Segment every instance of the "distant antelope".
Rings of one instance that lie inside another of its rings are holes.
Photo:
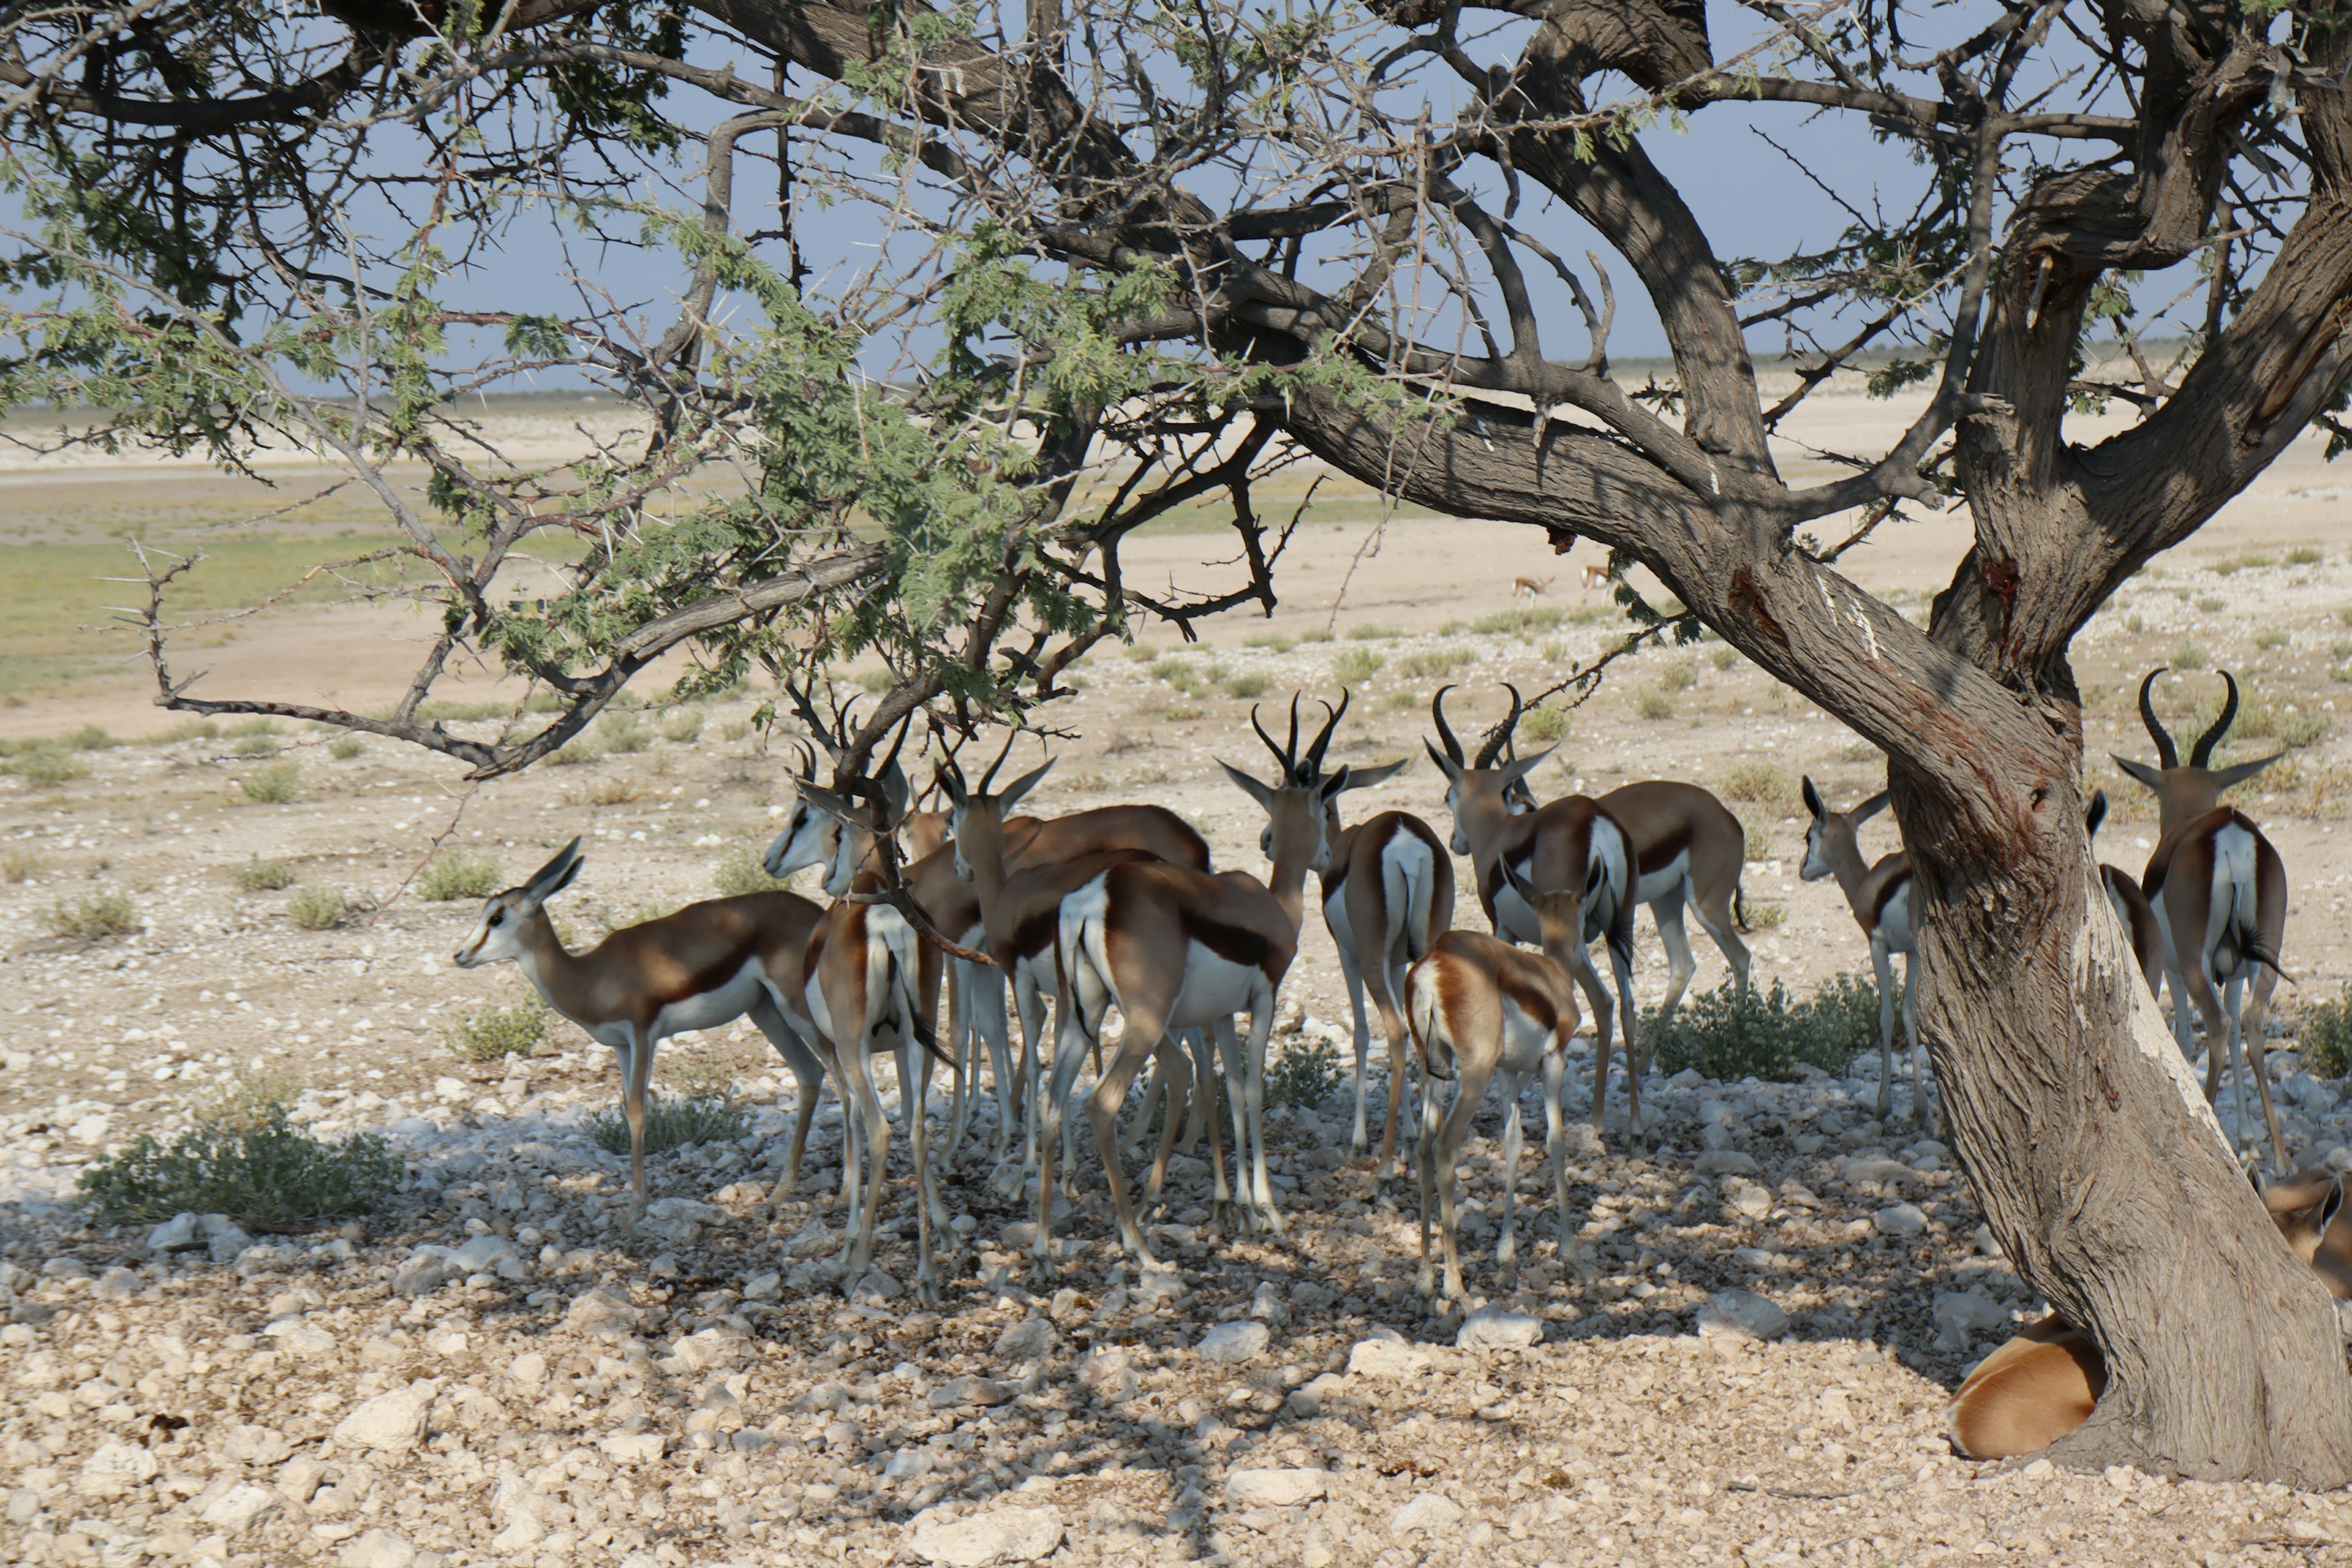
[[[2271,993],[2282,973],[2280,953],[2289,897],[2283,859],[2252,821],[2218,798],[2278,760],[2276,755],[2224,768],[2210,767],[2210,757],[2235,717],[2240,695],[2233,677],[2224,670],[2227,700],[2215,721],[2194,744],[2187,765],[2179,764],[2172,739],[2155,714],[2149,693],[2161,668],[2145,677],[2138,700],[2143,721],[2158,751],[2159,768],[2116,756],[2119,767],[2158,796],[2161,833],[2141,882],[2165,938],[2164,965],[2172,988],[2174,1033],[2185,1058],[2194,1050],[2186,996],[2204,1019],[2209,1043],[2208,1099],[2217,1097],[2222,1064],[2228,1062],[2236,1093],[2238,1147],[2247,1147],[2242,1067],[2249,1055],[2276,1169],[2284,1169],[2284,1150],[2267,1076],[2263,1027]],[[2242,1018],[2242,1006],[2251,982],[2251,1022]]]
[[[1982,1360],[1957,1390],[1948,1410],[1950,1439],[1963,1456],[1979,1459],[2001,1458],[2040,1450],[2087,1421],[2105,1386],[2106,1373],[2098,1345],[2089,1335],[2053,1315],[2026,1328]],[[2309,1170],[2263,1190],[2264,1205],[2290,1247],[2338,1300],[2352,1299],[2352,1226],[2335,1228],[2344,1196],[2340,1177],[2326,1170]]]
[[[1456,1079],[1454,1100],[1442,1120],[1433,1086],[1425,1086],[1417,1154],[1421,1204],[1421,1264],[1418,1289],[1424,1297],[1435,1293],[1430,1236],[1433,1207],[1440,1208],[1445,1300],[1465,1299],[1457,1250],[1457,1173],[1460,1152],[1492,1079],[1501,1074],[1505,1110],[1501,1173],[1504,1207],[1495,1262],[1507,1268],[1514,1262],[1516,1192],[1522,1133],[1517,1096],[1528,1075],[1541,1070],[1548,1140],[1559,1215],[1559,1258],[1581,1281],[1597,1277],[1581,1255],[1570,1213],[1562,1096],[1569,1043],[1579,1021],[1574,985],[1558,962],[1482,933],[1450,930],[1440,934],[1406,980],[1407,1005],[1413,1037],[1429,1080]],[[1538,908],[1557,896],[1540,893],[1506,868],[1520,897]]]
[[[1538,580],[1530,576],[1522,575],[1515,578],[1513,587],[1515,607],[1530,607],[1537,599],[1547,594],[1557,578],[1557,574]]]
[[[1588,600],[1592,591],[1609,582],[1610,576],[1607,567],[1601,564],[1585,563],[1579,568],[1581,596]]]
[[[1913,970],[1916,942],[1911,900],[1913,881],[1906,853],[1899,850],[1866,866],[1858,848],[1858,828],[1889,804],[1889,795],[1883,790],[1844,813],[1832,813],[1809,776],[1802,779],[1802,797],[1813,819],[1799,876],[1807,882],[1834,877],[1869,944],[1880,1001],[1881,1077],[1875,1112],[1882,1120],[1892,1112],[1894,1075],[1892,1042],[1895,994],[1891,957],[1900,954],[1906,962],[1900,1005],[1905,1035],[1912,1055],[1913,1118],[1924,1121],[1928,1113],[1924,1054],[1918,1040]]]

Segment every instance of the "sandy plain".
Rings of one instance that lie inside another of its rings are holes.
[[[836,1290],[838,1118],[828,1108],[800,1196],[766,1207],[790,1083],[746,1030],[718,1030],[682,1051],[731,1064],[756,1118],[750,1138],[654,1163],[666,1217],[628,1231],[616,1166],[577,1127],[615,1093],[608,1055],[569,1028],[530,1062],[479,1070],[446,1054],[444,1027],[520,982],[448,965],[474,909],[399,891],[443,837],[523,874],[574,833],[589,836],[589,868],[562,911],[574,938],[704,896],[723,857],[762,845],[791,795],[780,750],[740,730],[758,693],[709,706],[695,736],[475,789],[447,763],[377,742],[348,760],[289,730],[299,795],[268,806],[237,788],[259,759],[196,740],[77,752],[90,772],[50,788],[0,783],[0,845],[29,868],[0,890],[0,1290],[12,1322],[0,1335],[0,1537],[23,1562],[410,1565],[917,1561],[955,1521],[1050,1515],[1056,1563],[2223,1563],[2352,1561],[2347,1500],[2139,1476],[2003,1471],[1952,1457],[1937,1413],[1965,1367],[2039,1304],[1989,1249],[1950,1152],[1870,1112],[1874,1074],[1789,1086],[1658,1082],[1658,1147],[1577,1143],[1572,1203],[1605,1278],[1580,1287],[1557,1265],[1532,1112],[1517,1276],[1491,1265],[1498,1139],[1474,1145],[1473,1291],[1538,1323],[1535,1346],[1454,1349],[1462,1315],[1431,1316],[1412,1294],[1416,1200],[1348,1153],[1346,1094],[1274,1128],[1290,1233],[1237,1237],[1207,1225],[1203,1173],[1188,1165],[1166,1215],[1173,1294],[1118,1258],[1097,1172],[1083,1179],[1061,1278],[1034,1279],[1017,1241],[1027,1209],[990,1190],[977,1155],[948,1192],[960,1223],[948,1304],[928,1314],[909,1301],[911,1222],[885,1241],[881,1280],[856,1302]],[[1186,813],[1225,866],[1255,867],[1258,814],[1214,766],[1262,761],[1232,682],[1335,697],[1334,658],[1375,655],[1332,755],[1354,763],[1419,754],[1432,689],[1456,679],[1464,732],[1500,712],[1500,679],[1543,686],[1621,631],[1537,533],[1494,523],[1391,518],[1347,494],[1294,537],[1272,620],[1227,616],[1188,654],[1191,693],[1116,650],[1087,661],[1041,811],[1151,798]],[[2263,694],[2273,727],[2309,739],[2251,794],[2294,880],[2284,1027],[2352,974],[2342,929],[2352,787],[2336,671],[2352,668],[2352,542],[2340,477],[2305,442],[2210,527],[2126,588],[2077,644],[2097,756],[2148,753],[2130,698],[2139,672],[2193,645]],[[254,1060],[302,1076],[302,1112],[324,1131],[387,1130],[411,1174],[394,1208],[342,1237],[255,1237],[219,1262],[89,1225],[68,1203],[82,1164],[139,1132],[178,1126],[192,1093]],[[1811,776],[1841,805],[1879,787],[1884,763],[1811,705],[1713,642],[1623,660],[1536,779],[1545,796],[1660,775],[1717,784],[1743,763]],[[324,487],[297,461],[274,499],[191,466],[41,460],[0,467],[18,545],[268,537],[322,548],[377,525],[347,490],[259,527],[253,517]],[[403,613],[303,603],[191,637],[209,689],[378,705],[403,683],[419,633]],[[1834,888],[1800,882],[1801,812],[1770,799],[1739,804],[1756,836],[1746,892],[1780,918],[1755,934],[1759,979],[1802,991],[1867,959]],[[0,737],[166,730],[139,667],[104,668],[92,639],[0,707]],[[1967,542],[1956,518],[1887,527],[1848,559],[1853,577],[1918,617]],[[1784,454],[1801,478],[1893,438],[1906,406],[1819,397]],[[257,858],[382,906],[363,921],[313,933],[230,878]],[[1328,939],[1313,921],[1285,997],[1285,1041],[1313,1040],[1349,1016]],[[2352,1121],[2288,1049],[2276,1057],[2301,1158],[2352,1143]],[[1131,546],[1131,578],[1215,587],[1229,538],[1175,532]],[[48,912],[103,888],[131,890],[145,929],[98,943],[55,938]],[[2116,806],[2107,858],[2134,866],[2154,823],[2140,792],[2098,763]],[[1547,580],[1559,626],[1480,635],[1522,574]],[[1424,760],[1349,808],[1406,807],[1444,826],[1441,784]],[[1761,1340],[1701,1320],[1718,1291],[1775,1301],[1790,1323]],[[417,1249],[473,1241],[493,1264],[412,1294]],[[500,432],[512,449],[559,454],[581,411],[555,410]],[[1234,1320],[1265,1322],[1267,1342],[1243,1363],[1203,1357],[1203,1332]],[[415,1427],[375,1444],[349,1417],[393,1394],[417,1408]],[[2202,672],[2158,688],[2168,718],[2211,699]],[[1654,998],[1664,971],[1644,918],[1640,991]],[[474,700],[509,692],[483,669],[443,693]],[[1703,939],[1699,989],[1724,973]],[[1359,1354],[1383,1335],[1423,1350]]]

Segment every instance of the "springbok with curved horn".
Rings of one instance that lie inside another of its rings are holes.
[[[2160,1003],[2164,981],[2164,938],[2160,921],[2136,879],[2116,867],[2103,862],[2097,867],[2106,896],[2129,938],[2135,957],[2152,993]],[[2105,819],[2109,804],[2104,790],[2095,791],[2085,813],[2086,837],[2094,841]]]
[[[453,957],[461,969],[513,960],[548,1005],[614,1050],[623,1074],[625,1110],[631,1132],[631,1176],[634,1214],[642,1216],[646,1200],[644,1153],[646,1096],[656,1055],[662,1042],[681,1030],[712,1028],[747,1014],[784,1058],[800,1087],[802,1108],[787,1158],[786,1183],[796,1173],[828,1044],[792,1021],[777,976],[793,971],[825,914],[807,899],[781,890],[699,902],[651,921],[614,931],[594,948],[575,955],[565,948],[543,906],[577,879],[584,860],[576,837],[527,881],[489,897],[475,931]]]
[[[1383,1183],[1391,1177],[1406,1074],[1407,1030],[1401,1005],[1407,973],[1452,924],[1455,897],[1454,865],[1435,830],[1414,814],[1385,811],[1343,831],[1336,795],[1328,806],[1329,868],[1320,874],[1323,919],[1339,957],[1352,1013],[1356,1088],[1351,1149],[1360,1155],[1368,1148],[1367,1100],[1370,1040],[1366,1005],[1367,991],[1380,1016],[1390,1064],[1388,1100],[1376,1175]],[[1305,761],[1307,777],[1320,778],[1324,747],[1351,699],[1343,687],[1340,704]],[[1362,789],[1383,782],[1406,767],[1410,758],[1380,767],[1350,772],[1347,789]]]
[[[1612,1001],[1592,963],[1587,944],[1605,936],[1617,990],[1614,1009],[1622,1017],[1628,1072],[1629,1129],[1637,1139],[1644,1124],[1640,1101],[1641,1079],[1646,1066],[1638,1050],[1632,970],[1633,851],[1629,833],[1598,802],[1582,795],[1565,796],[1528,812],[1515,812],[1509,792],[1550,753],[1550,748],[1523,758],[1500,761],[1525,703],[1515,687],[1505,686],[1512,700],[1510,711],[1485,738],[1475,760],[1467,758],[1443,714],[1444,688],[1433,698],[1433,716],[1445,750],[1423,744],[1448,781],[1447,804],[1455,822],[1451,848],[1472,858],[1480,900],[1496,934],[1512,942],[1542,946],[1584,989],[1595,1013],[1596,1047],[1591,1120],[1597,1130],[1604,1125],[1612,1037]],[[1570,906],[1549,923],[1517,889],[1522,885],[1567,895]]]
[[[1249,1163],[1240,1181],[1244,1222],[1279,1233],[1283,1225],[1266,1173],[1262,1131],[1265,1058],[1278,988],[1295,957],[1303,920],[1305,875],[1328,864],[1327,806],[1349,781],[1347,767],[1328,778],[1300,780],[1295,722],[1281,779],[1270,785],[1224,763],[1227,775],[1267,812],[1271,876],[1266,885],[1240,871],[1215,876],[1165,863],[1130,862],[1109,867],[1060,900],[1056,947],[1058,1046],[1039,1142],[1056,1137],[1061,1101],[1109,1005],[1118,1005],[1127,1024],[1119,1049],[1097,1086],[1088,1110],[1125,1245],[1132,1257],[1151,1264],[1118,1155],[1116,1117],[1137,1070],[1171,1030],[1209,1026],[1225,1057],[1237,1151]],[[1050,1194],[1042,1193],[1036,1256],[1039,1268],[1050,1268]],[[1243,1011],[1252,1015],[1246,1058],[1242,1059],[1233,1017]]]
[[[2156,911],[2165,940],[2164,966],[2172,988],[2174,1033],[2185,1058],[2194,1053],[2186,998],[2193,1003],[2206,1026],[2209,1045],[2208,1099],[2217,1098],[2223,1062],[2229,1064],[2237,1101],[2237,1144],[2247,1147],[2242,1065],[2249,1056],[2276,1169],[2284,1169],[2284,1148],[2267,1076],[2263,1031],[2271,992],[2279,977],[2289,890],[2281,857],[2250,817],[2220,803],[2220,795],[2276,762],[2280,754],[2221,769],[2210,764],[2237,712],[2239,695],[2234,677],[2223,670],[2227,695],[2221,712],[2195,743],[2185,766],[2153,707],[2149,693],[2161,667],[2143,679],[2139,711],[2159,754],[2158,769],[2116,756],[2117,766],[2158,795],[2161,832],[2140,888]],[[2251,987],[2251,1021],[2242,1016]]]
[[[1895,1005],[1892,957],[1904,958],[1904,983],[1900,995],[1903,1027],[1912,1058],[1913,1119],[1925,1123],[1928,1107],[1924,1054],[1917,1037],[1916,999],[1912,984],[1917,933],[1911,915],[1912,875],[1906,853],[1899,850],[1866,866],[1858,847],[1859,826],[1889,805],[1888,792],[1880,791],[1843,814],[1831,812],[1809,775],[1801,780],[1802,797],[1812,818],[1800,875],[1807,882],[1834,877],[1868,942],[1880,1001],[1879,1027],[1882,1068],[1875,1113],[1882,1120],[1892,1113],[1895,1073],[1892,1043]]]
[[[1547,1137],[1560,1217],[1559,1254],[1563,1265],[1584,1282],[1598,1277],[1582,1258],[1570,1214],[1562,1097],[1569,1044],[1579,1020],[1574,986],[1558,963],[1546,954],[1526,952],[1491,935],[1447,930],[1413,967],[1406,983],[1411,1029],[1428,1079],[1457,1080],[1453,1103],[1441,1121],[1435,1092],[1424,1091],[1417,1154],[1421,1199],[1421,1294],[1433,1295],[1435,1282],[1430,1250],[1432,1207],[1440,1207],[1445,1300],[1465,1300],[1457,1248],[1457,1171],[1460,1152],[1490,1082],[1498,1072],[1504,1079],[1503,1213],[1495,1262],[1507,1269],[1515,1260],[1516,1185],[1523,1130],[1517,1108],[1521,1086],[1538,1069],[1543,1074]],[[1507,870],[1523,898],[1540,910],[1558,902],[1561,895],[1538,893]]]

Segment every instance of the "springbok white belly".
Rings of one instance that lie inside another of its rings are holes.
[[[1515,1074],[1528,1074],[1539,1069],[1551,1038],[1551,1030],[1527,1013],[1509,996],[1501,997],[1503,1018],[1503,1049],[1500,1066],[1504,1071]]]
[[[1254,964],[1241,964],[1223,957],[1197,941],[1188,941],[1183,984],[1167,1023],[1170,1029],[1202,1026],[1240,1012],[1254,1010],[1271,994],[1272,987],[1262,969]]]
[[[1906,881],[1899,890],[1881,907],[1880,930],[1890,953],[1910,953],[1915,950],[1916,935],[1911,914],[1911,883]]]
[[[1649,904],[1681,888],[1688,875],[1688,853],[1685,849],[1664,867],[1638,878],[1633,895],[1633,901],[1638,905]]]

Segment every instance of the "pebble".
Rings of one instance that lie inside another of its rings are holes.
[[[1774,1340],[1786,1332],[1790,1321],[1786,1312],[1771,1300],[1748,1290],[1732,1289],[1716,1292],[1698,1311],[1695,1330],[1704,1339]]]
[[[1325,1496],[1329,1479],[1325,1471],[1310,1468],[1236,1469],[1226,1478],[1226,1497],[1229,1505],[1235,1508],[1289,1508]]]
[[[340,1560],[341,1568],[411,1568],[417,1555],[415,1546],[404,1537],[383,1529],[371,1529],[352,1542],[342,1552]]]
[[[1427,1369],[1430,1356],[1424,1349],[1396,1340],[1372,1339],[1358,1342],[1351,1350],[1347,1370],[1349,1375],[1386,1379],[1410,1377]]]
[[[1728,1149],[1714,1149],[1701,1153],[1694,1164],[1697,1173],[1706,1175],[1735,1174],[1755,1175],[1760,1173],[1760,1167],[1753,1156],[1743,1152]]]
[[[1929,1222],[1924,1211],[1916,1205],[1906,1202],[1882,1208],[1874,1216],[1874,1224],[1881,1233],[1891,1236],[1910,1236],[1921,1234],[1927,1229]]]
[[[1007,1328],[996,1338],[993,1353],[1002,1361],[1014,1363],[1036,1360],[1051,1355],[1059,1346],[1060,1336],[1053,1322],[1043,1316],[1032,1316]]]
[[[357,1406],[333,1429],[336,1441],[350,1447],[399,1454],[415,1447],[424,1435],[426,1416],[438,1387],[432,1380],[421,1380],[369,1399]]]
[[[1536,1317],[1490,1305],[1470,1314],[1458,1330],[1454,1342],[1458,1348],[1480,1350],[1525,1349],[1542,1342],[1544,1332],[1543,1321]]]
[[[927,1563],[950,1568],[983,1568],[989,1564],[1027,1563],[1049,1555],[1060,1545],[1066,1530],[1060,1515],[1051,1509],[1007,1508],[995,1510],[967,1520],[944,1520],[933,1510],[916,1516],[910,1546],[915,1554]]]
[[[1203,1362],[1217,1365],[1240,1365],[1254,1360],[1265,1352],[1270,1342],[1270,1331],[1265,1324],[1253,1319],[1241,1319],[1216,1326],[1202,1337],[1196,1348]]]
[[[279,1499],[271,1490],[257,1485],[240,1484],[231,1488],[206,1506],[200,1516],[203,1521],[233,1533],[242,1531],[266,1511],[278,1505]]]
[[[109,1442],[97,1448],[80,1468],[76,1488],[85,1497],[102,1500],[118,1497],[153,1479],[160,1470],[160,1462],[146,1447],[119,1442]]]
[[[1448,1529],[1461,1521],[1465,1512],[1462,1506],[1440,1493],[1425,1492],[1416,1496],[1395,1512],[1391,1521],[1391,1534],[1402,1536],[1416,1531],[1435,1531]]]

